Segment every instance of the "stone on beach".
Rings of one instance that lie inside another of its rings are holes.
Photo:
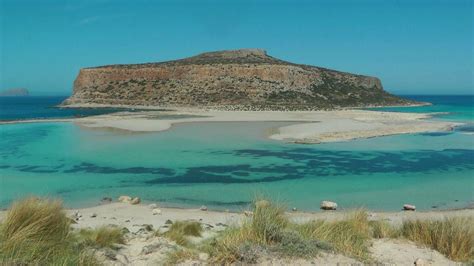
[[[320,205],[320,208],[324,210],[336,210],[338,205],[337,204],[337,203],[329,201],[322,201]]]
[[[82,218],[82,214],[78,211],[75,211],[72,217],[72,218],[74,221],[78,221]]]
[[[161,215],[162,213],[161,209],[153,209],[152,212],[153,215]]]
[[[204,206],[204,205],[200,207],[200,210],[203,211],[207,211],[208,210],[207,206]]]
[[[112,198],[110,197],[104,197],[101,199],[101,203],[105,204],[106,203],[111,203],[112,202]]]
[[[159,206],[157,204],[153,203],[151,204],[150,204],[147,206],[151,209],[155,209]]]
[[[130,202],[130,204],[135,205],[139,204],[141,201],[142,200],[138,197],[134,197]]]
[[[418,258],[414,261],[414,265],[419,266],[426,266],[431,264],[429,263],[423,259],[419,258]]]
[[[118,200],[119,202],[126,203],[130,203],[132,199],[130,196],[123,195],[119,197]]]
[[[408,211],[414,211],[416,210],[416,206],[415,205],[405,204],[403,206],[403,210]]]
[[[252,216],[253,214],[253,212],[251,211],[244,211],[243,214],[248,217]]]

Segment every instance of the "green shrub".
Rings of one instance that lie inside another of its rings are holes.
[[[282,233],[280,241],[272,250],[283,256],[291,257],[306,258],[310,258],[316,256],[320,250],[331,250],[332,248],[328,243],[322,242],[318,240],[305,238],[298,232],[290,230],[287,230]]]

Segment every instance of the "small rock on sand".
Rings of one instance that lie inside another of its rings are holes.
[[[208,210],[207,206],[204,206],[204,205],[200,207],[200,210],[203,211],[207,211]]]
[[[76,221],[78,221],[82,218],[82,214],[78,211],[75,211],[73,215],[72,214],[72,219]]]
[[[132,199],[130,196],[123,195],[119,197],[118,200],[119,202],[126,203],[130,203]]]
[[[150,205],[149,203],[148,208],[153,209],[155,209],[159,206],[157,204],[153,203],[151,204]]]
[[[92,218],[98,217],[97,216],[97,214],[95,213],[93,213],[89,216]]]
[[[243,214],[248,217],[252,216],[253,214],[253,212],[251,211],[244,211]]]
[[[324,210],[336,210],[338,205],[337,204],[337,203],[329,201],[322,201],[320,204],[320,208]]]
[[[405,204],[403,206],[403,210],[408,211],[414,211],[416,210],[416,206],[415,205]]]
[[[139,204],[141,201],[142,200],[138,197],[134,197],[130,202],[130,204],[135,205]]]
[[[102,205],[103,204],[110,203],[112,202],[112,198],[110,197],[103,197],[101,200]]]
[[[143,247],[141,251],[141,254],[147,255],[154,252],[159,249],[162,245],[161,243],[153,243],[155,244],[148,245]]]
[[[143,227],[146,231],[150,232],[153,231],[153,225],[149,224],[144,224]]]
[[[126,255],[122,254],[118,254],[115,256],[115,260],[119,262],[123,265],[128,265],[130,264],[128,259]]]
[[[161,209],[153,209],[152,212],[153,215],[161,215],[162,213]]]
[[[424,266],[431,265],[428,262],[423,259],[419,258],[418,258],[414,261],[414,265],[419,266]]]

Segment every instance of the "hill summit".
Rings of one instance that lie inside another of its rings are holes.
[[[136,106],[183,107],[210,108],[228,110],[309,110],[392,105],[404,105],[413,103],[384,91],[379,78],[347,73],[313,66],[291,63],[269,56],[264,49],[242,49],[202,53],[192,57],[172,61],[153,63],[108,65],[81,69],[74,83],[73,95],[64,102],[64,106],[102,105],[109,106],[125,105]]]

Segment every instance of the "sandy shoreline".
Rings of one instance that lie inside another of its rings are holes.
[[[170,253],[183,248],[173,241],[164,237],[156,235],[154,231],[165,232],[170,229],[170,224],[179,221],[190,220],[199,222],[204,230],[201,237],[191,238],[192,243],[199,243],[216,236],[222,231],[232,226],[239,226],[244,221],[250,218],[243,212],[229,212],[205,211],[198,209],[182,209],[161,207],[156,203],[152,205],[145,203],[134,205],[127,203],[113,202],[92,207],[66,210],[66,214],[74,220],[73,228],[78,229],[99,228],[105,226],[117,226],[128,232],[125,236],[126,242],[114,250],[97,250],[96,257],[105,265],[162,265]],[[448,259],[437,251],[414,243],[405,239],[390,238],[374,239],[370,240],[370,255],[379,265],[413,265],[414,261],[421,260],[432,265],[457,265],[457,263]],[[463,217],[474,218],[474,209],[464,209],[460,210],[430,211],[423,212],[413,211],[385,212],[368,212],[368,221],[385,221],[394,226],[400,226],[403,221],[416,219],[425,220],[441,220],[446,218]],[[257,265],[364,265],[355,259],[336,252],[320,252],[318,256],[310,259],[300,258],[294,258],[286,259],[282,257],[265,255],[257,261]],[[345,219],[350,211],[339,211],[305,212],[296,211],[286,213],[289,220],[295,223],[303,223],[314,220],[336,221]],[[200,253],[199,259],[184,262],[179,265],[208,265],[209,254]],[[0,223],[6,218],[7,211],[0,211]]]
[[[404,113],[358,110],[318,111],[298,111],[290,112],[268,111],[209,111],[186,109],[175,111],[156,111],[122,112],[79,118],[40,120],[31,120],[0,122],[0,124],[53,122],[73,122],[78,125],[89,128],[108,128],[136,132],[157,132],[170,129],[173,125],[183,123],[210,122],[294,122],[294,124],[278,128],[267,137],[276,140],[300,143],[316,143],[346,141],[361,138],[367,138],[390,135],[428,132],[449,131],[462,123],[429,120],[431,114],[419,113]]]
[[[134,205],[127,203],[113,202],[90,207],[82,208],[67,209],[67,215],[72,216],[79,212],[80,217],[74,227],[79,228],[93,228],[113,224],[121,227],[125,227],[132,232],[139,230],[143,224],[149,224],[156,228],[165,228],[168,220],[174,221],[181,220],[192,220],[199,221],[204,224],[224,227],[233,225],[237,225],[247,217],[244,210],[240,212],[230,211],[220,211],[208,210],[204,211],[197,208],[183,208],[161,207],[159,203],[145,203]],[[432,220],[438,220],[451,217],[474,217],[474,209],[455,209],[453,210],[419,211],[372,211],[368,210],[369,216],[369,220],[383,220],[388,222],[393,225],[400,225],[403,221],[411,219]],[[352,210],[339,210],[335,211],[321,211],[317,212],[297,211],[288,211],[287,215],[290,220],[297,223],[301,223],[313,220],[323,220],[332,221],[344,219]],[[5,209],[0,212],[0,221],[3,220],[7,212]],[[160,214],[153,213],[153,209],[160,209]]]
[[[120,113],[81,118],[74,120],[79,125],[92,128],[111,128],[137,132],[155,132],[167,130],[174,124],[196,122],[295,122],[295,124],[279,128],[268,137],[275,140],[302,143],[315,143],[345,141],[353,139],[402,134],[443,131],[451,130],[460,123],[437,121],[430,121],[430,114],[384,112],[376,111],[354,110],[324,111],[272,112],[230,111],[216,111],[182,110],[184,111],[158,112],[154,111],[135,113]],[[167,116],[180,116],[185,116],[185,118],[167,118]],[[159,115],[165,115],[161,119]]]

